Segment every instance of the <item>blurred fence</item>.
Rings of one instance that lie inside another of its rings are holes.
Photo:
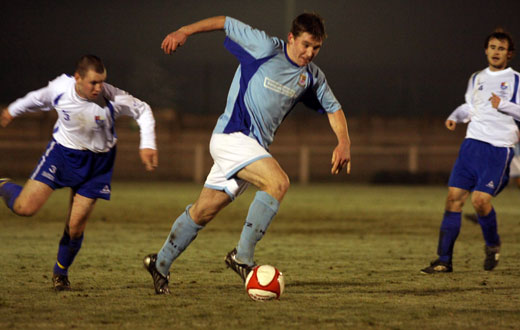
[[[330,162],[332,151],[336,144],[336,139],[329,127],[327,117],[312,114],[306,117],[300,116],[289,117],[280,127],[270,151],[288,174],[292,181],[304,184],[311,182],[342,182],[347,181],[389,183],[445,183],[458,151],[458,147],[464,136],[465,127],[460,127],[455,133],[447,131],[443,126],[444,118],[413,119],[393,118],[348,118],[352,147],[352,171],[350,175],[343,174],[336,176],[330,175]],[[180,116],[171,110],[155,111],[160,162],[158,170],[150,174],[144,171],[139,159],[138,151],[139,137],[138,128],[133,120],[122,118],[116,126],[119,141],[114,180],[159,180],[203,182],[212,164],[208,148],[209,141],[217,116]],[[27,178],[35,166],[51,135],[53,125],[56,119],[53,112],[28,115],[17,119],[5,129],[0,129],[0,176]]]

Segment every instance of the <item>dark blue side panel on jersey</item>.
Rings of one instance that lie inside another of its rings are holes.
[[[516,102],[517,98],[517,94],[519,85],[519,76],[516,74],[514,75],[515,79],[514,87],[513,91],[513,95],[510,101],[510,102],[514,103],[518,103]]]
[[[111,132],[114,137],[117,138],[117,136],[115,130],[115,111],[113,106],[110,101],[106,98],[105,97],[105,101],[110,111],[112,121]]]
[[[65,93],[62,93],[60,94],[54,99],[53,104],[56,106],[58,103],[60,99],[63,95]]]
[[[274,55],[264,58],[258,60],[253,57],[238,44],[226,36],[224,44],[227,49],[241,62],[241,73],[239,93],[236,100],[231,117],[223,132],[226,133],[241,132],[246,135],[249,135],[251,131],[251,118],[245,104],[244,98],[249,82],[260,66],[276,55]]]

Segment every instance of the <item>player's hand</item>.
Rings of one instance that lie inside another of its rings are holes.
[[[156,170],[154,169],[158,167],[158,154],[157,150],[147,148],[141,149],[140,150],[140,155],[142,163],[144,164],[147,171],[151,171]]]
[[[163,49],[164,53],[169,55],[176,51],[177,48],[181,46],[186,42],[188,35],[180,30],[179,28],[179,30],[172,32],[166,36],[162,42],[161,47]]]
[[[446,128],[452,131],[454,131],[456,127],[456,122],[452,120],[446,120],[445,124]]]
[[[338,174],[346,165],[346,170],[347,174],[350,174],[351,161],[350,156],[350,146],[346,145],[338,145],[334,150],[332,156],[331,163],[332,165],[331,174]]]
[[[491,104],[493,108],[498,109],[499,104],[501,100],[496,94],[492,93],[492,95],[489,100],[491,101]]]
[[[8,108],[4,108],[1,113],[0,118],[0,125],[1,127],[5,127],[12,121],[14,117],[8,112]]]

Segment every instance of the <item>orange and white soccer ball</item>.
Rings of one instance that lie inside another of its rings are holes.
[[[283,292],[285,284],[283,274],[273,266],[269,265],[261,265],[253,268],[253,270],[249,272],[245,283],[246,291],[250,298],[256,301],[264,301],[268,300],[279,299]]]

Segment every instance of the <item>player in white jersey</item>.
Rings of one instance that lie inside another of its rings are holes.
[[[316,14],[303,14],[294,19],[287,43],[232,18],[223,16],[210,18],[185,26],[169,34],[162,43],[162,48],[166,54],[170,54],[185,43],[188,36],[200,32],[224,30],[226,34],[225,46],[240,62],[231,86],[225,111],[218,121],[210,141],[210,150],[214,163],[199,197],[193,205],[188,205],[185,210],[176,220],[167,239],[159,253],[146,256],[143,263],[152,276],[156,294],[169,294],[168,282],[169,270],[172,263],[196,237],[197,233],[251,183],[259,189],[250,207],[237,247],[227,254],[224,262],[244,279],[255,264],[253,259],[256,243],[263,237],[289,186],[289,178],[268,150],[277,129],[286,115],[291,111],[296,103],[300,101],[312,108],[326,112],[332,129],[337,137],[338,143],[332,154],[332,174],[337,174],[345,167],[349,173],[350,159],[350,141],[345,117],[342,109],[329,87],[323,73],[312,61],[318,53],[325,38],[325,32],[322,19]]]
[[[470,195],[472,204],[477,214],[478,222],[481,226],[485,242],[485,253],[484,270],[491,271],[498,264],[501,241],[497,229],[496,213],[490,201],[507,185],[509,178],[509,167],[514,154],[513,147],[518,140],[518,128],[515,122],[515,113],[520,114],[519,89],[520,74],[507,66],[513,55],[514,47],[512,38],[506,32],[498,31],[488,36],[485,42],[485,52],[488,63],[488,68],[473,74],[469,80],[465,98],[466,102],[455,110],[446,121],[446,127],[450,130],[454,130],[457,123],[469,121],[466,137],[461,146],[459,154],[450,176],[448,193],[443,220],[441,225],[437,252],[438,258],[420,272],[430,274],[452,272],[452,262],[453,248],[461,226],[461,215],[463,204]]]
[[[0,193],[7,205],[15,214],[23,216],[32,216],[42,207],[55,189],[66,187],[71,187],[69,215],[66,221],[64,232],[59,244],[57,259],[53,272],[53,284],[56,291],[70,290],[70,283],[68,279],[68,270],[81,246],[88,217],[91,213],[98,198],[110,200],[111,180],[115,156],[117,139],[114,128],[115,120],[122,115],[133,117],[139,125],[141,134],[140,149],[140,157],[147,170],[154,170],[158,163],[158,158],[155,139],[155,120],[148,104],[105,82],[106,70],[101,60],[93,55],[85,55],[77,63],[76,70],[73,77],[64,74],[49,82],[48,86],[32,92],[12,103],[2,111],[0,125],[5,127],[16,117],[28,112],[56,110],[58,118],[53,131],[52,139],[30,178],[23,187],[13,183],[6,179],[0,179]]]

